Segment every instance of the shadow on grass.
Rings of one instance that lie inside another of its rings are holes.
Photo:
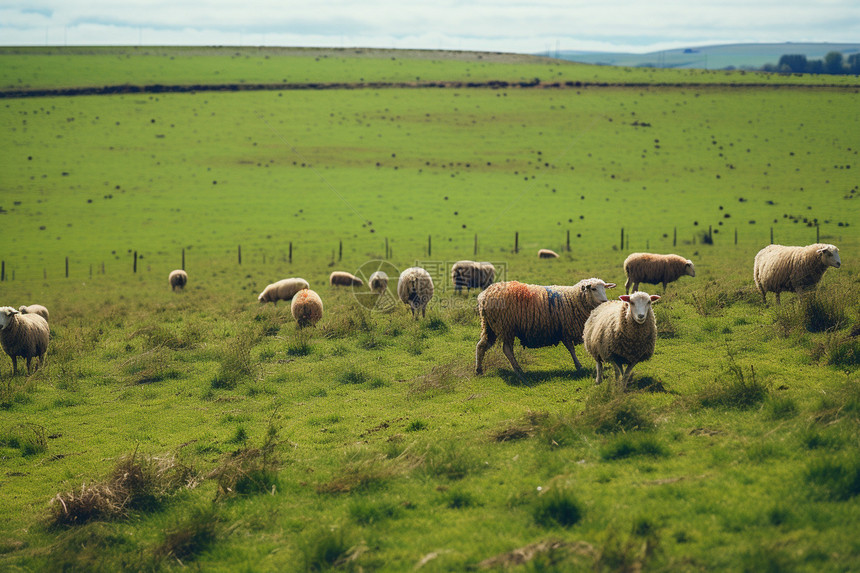
[[[530,371],[519,373],[509,369],[499,369],[498,374],[503,381],[510,386],[525,386],[529,387],[545,383],[557,378],[567,378],[573,380],[584,380],[593,379],[595,375],[595,370],[588,368],[583,368],[579,370],[567,369],[556,369],[541,371]]]

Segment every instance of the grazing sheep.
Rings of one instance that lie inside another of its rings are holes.
[[[21,314],[36,314],[43,317],[47,321],[49,321],[49,312],[47,308],[41,305],[35,304],[29,306],[23,305],[18,309]]]
[[[307,326],[314,326],[322,318],[323,310],[323,304],[321,298],[315,291],[308,289],[301,289],[293,298],[291,304],[291,313],[300,328]]]
[[[387,290],[389,278],[386,272],[380,271],[375,271],[369,278],[369,286],[371,291],[380,294]]]
[[[623,266],[627,279],[625,285],[625,292],[630,293],[632,284],[632,292],[637,291],[640,283],[653,284],[662,284],[665,293],[667,283],[673,282],[682,276],[687,275],[695,278],[695,268],[693,262],[678,255],[672,254],[663,255],[648,253],[632,253],[625,260]]]
[[[399,298],[402,302],[410,307],[413,317],[417,319],[417,315],[420,310],[422,317],[426,316],[426,307],[432,298],[434,293],[434,287],[432,279],[430,275],[425,269],[418,267],[410,267],[401,273],[398,281],[397,290]]]
[[[578,370],[582,367],[576,355],[574,345],[582,342],[583,327],[591,311],[608,300],[604,289],[616,287],[615,283],[605,283],[602,279],[590,278],[581,281],[572,286],[545,286],[524,284],[516,281],[495,283],[478,295],[478,311],[481,318],[482,333],[476,348],[476,373],[481,374],[484,353],[494,344],[497,338],[501,338],[503,351],[516,372],[523,372],[513,353],[513,340],[518,337],[523,347],[532,348],[554,346],[562,342],[571,355]]]
[[[659,300],[660,296],[640,291],[629,295],[621,295],[618,301],[612,301],[600,306],[592,312],[585,324],[583,333],[584,347],[596,362],[596,383],[601,384],[603,376],[603,362],[612,362],[623,390],[631,377],[634,366],[651,358],[655,349],[657,333],[656,322],[651,303]],[[626,364],[626,372],[621,368]]]
[[[172,271],[169,275],[169,285],[172,289],[174,291],[178,289],[183,290],[186,284],[188,279],[187,274],[184,270],[178,269]]]
[[[309,289],[309,283],[305,280],[301,278],[289,278],[280,280],[265,287],[258,297],[259,302],[262,304],[269,302],[273,302],[276,307],[278,300],[288,301],[292,299],[296,293],[303,289]]]
[[[460,292],[464,286],[468,290],[472,288],[485,289],[495,280],[495,268],[490,262],[479,262],[464,260],[456,263],[451,267],[452,281],[456,292]]]
[[[5,352],[11,357],[13,366],[13,376],[17,371],[17,357],[22,357],[26,359],[27,373],[31,373],[31,360],[34,356],[39,358],[39,367],[43,364],[49,338],[49,329],[47,321],[41,316],[37,314],[23,314],[18,310],[8,307],[0,307],[0,344]]]
[[[831,244],[816,243],[808,246],[792,246],[770,245],[760,250],[754,258],[754,282],[766,304],[766,292],[774,292],[777,304],[780,304],[780,293],[784,291],[793,291],[798,293],[815,287],[829,267],[839,268],[841,264],[838,248]]]
[[[333,286],[363,286],[363,281],[357,277],[350,273],[342,271],[335,271],[330,274],[329,282]]]
[[[540,249],[538,252],[538,257],[541,258],[559,258],[559,255],[555,252],[549,249]]]

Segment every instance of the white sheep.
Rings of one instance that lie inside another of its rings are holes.
[[[538,257],[541,258],[559,258],[559,255],[555,252],[549,249],[540,249],[538,252]]]
[[[31,373],[31,360],[34,356],[39,358],[39,367],[43,364],[48,345],[49,335],[49,327],[47,321],[41,316],[37,314],[23,314],[18,310],[7,306],[0,308],[0,344],[5,352],[11,357],[13,366],[13,376],[17,371],[17,357],[21,357],[26,359],[27,374]]]
[[[181,269],[177,269],[170,272],[168,279],[169,281],[169,285],[172,289],[174,291],[178,289],[183,290],[188,280],[187,272]]]
[[[841,264],[838,248],[831,244],[816,243],[808,246],[792,246],[770,245],[760,250],[754,258],[754,282],[766,304],[766,292],[774,292],[777,304],[780,304],[780,292],[791,291],[798,293],[815,287],[829,267],[839,268]]]
[[[375,271],[368,279],[370,290],[375,293],[380,294],[384,292],[388,287],[389,278],[386,272],[380,271]]]
[[[269,302],[273,302],[276,307],[278,300],[290,301],[296,293],[303,289],[309,289],[309,284],[305,279],[299,278],[287,278],[268,285],[265,288],[258,297],[259,302],[262,304]]]
[[[425,269],[418,267],[409,267],[400,274],[397,287],[398,296],[403,303],[410,307],[413,317],[417,319],[419,310],[423,318],[426,314],[426,308],[433,296],[434,292],[434,287],[432,279],[430,275]]]
[[[49,312],[47,308],[42,305],[36,304],[28,305],[23,305],[19,307],[19,312],[22,314],[36,314],[43,317],[47,321],[49,321]]]
[[[618,300],[605,303],[594,310],[586,321],[583,333],[584,348],[596,360],[596,383],[601,384],[603,377],[603,362],[611,362],[615,368],[616,374],[624,390],[631,377],[634,366],[651,358],[655,350],[657,333],[656,321],[651,304],[661,298],[641,291],[629,295],[621,295]],[[626,371],[622,369],[623,365],[627,365]]]
[[[321,298],[315,291],[308,289],[302,289],[292,298],[291,307],[291,313],[300,328],[307,326],[314,326],[322,318],[323,312],[323,304]]]
[[[632,284],[632,292],[637,291],[640,283],[652,284],[656,285],[662,283],[664,294],[668,283],[673,282],[685,275],[695,277],[695,268],[692,261],[675,254],[632,253],[625,259],[623,266],[627,279],[625,285],[625,292],[630,293]]]
[[[523,372],[513,353],[513,341],[518,338],[524,347],[537,348],[556,345],[561,341],[571,354],[577,369],[582,367],[575,353],[575,345],[582,343],[583,326],[591,312],[607,300],[605,289],[615,287],[615,283],[607,283],[597,277],[580,281],[572,286],[546,286],[525,284],[514,281],[495,283],[478,295],[478,311],[481,318],[482,333],[476,348],[476,373],[481,375],[484,354],[500,337],[503,351],[516,372]]]
[[[454,286],[455,292],[460,292],[464,286],[468,292],[471,288],[486,289],[495,279],[495,268],[490,262],[479,262],[464,260],[455,263],[451,269],[452,281]]]
[[[363,281],[359,278],[350,273],[342,271],[335,271],[330,274],[329,281],[331,286],[363,286]]]

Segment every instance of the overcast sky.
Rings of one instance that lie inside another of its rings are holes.
[[[407,0],[207,0],[0,0],[0,45],[208,45],[407,48],[493,51],[531,53],[560,50],[622,51],[645,52],[681,47],[750,42],[860,42],[860,0],[657,0],[636,2],[616,0],[436,0],[432,2],[411,2]]]

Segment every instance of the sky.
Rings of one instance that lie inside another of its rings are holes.
[[[436,0],[432,2],[403,0],[207,0],[0,0],[0,46],[124,45],[197,45],[326,47],[468,50],[523,53],[539,53],[563,50],[643,53],[676,48],[735,43],[811,42],[860,43],[860,0],[657,0],[636,2],[615,0]]]

